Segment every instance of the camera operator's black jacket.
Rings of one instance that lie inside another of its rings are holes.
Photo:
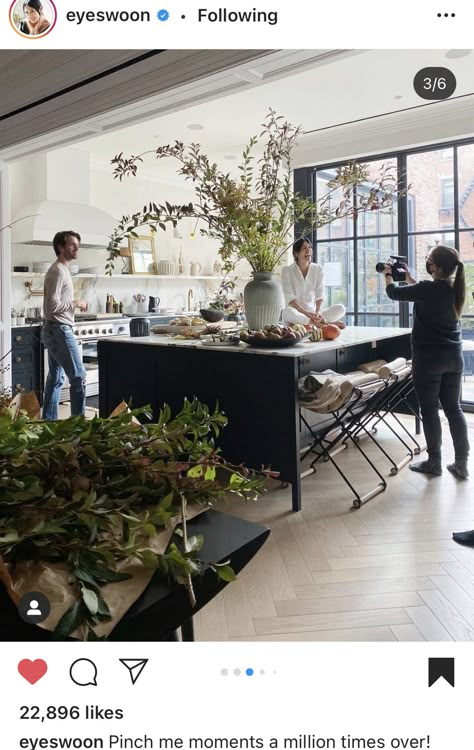
[[[445,350],[449,348],[452,353],[461,353],[462,349],[461,327],[453,307],[454,297],[454,291],[449,281],[440,279],[433,281],[423,281],[410,285],[398,286],[391,282],[386,288],[386,293],[390,299],[398,301],[414,301],[413,314],[412,345],[414,350]]]

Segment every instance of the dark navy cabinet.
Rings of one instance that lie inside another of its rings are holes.
[[[41,331],[41,326],[33,327],[13,327],[11,333],[12,339],[11,368],[13,393],[19,390],[27,392],[34,391],[41,402],[42,392],[42,376],[40,335]]]

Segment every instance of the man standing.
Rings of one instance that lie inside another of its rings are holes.
[[[44,285],[44,311],[43,342],[48,351],[48,373],[45,385],[42,419],[57,420],[58,412],[60,393],[66,374],[69,380],[70,386],[71,416],[85,415],[85,386],[86,374],[82,361],[82,357],[72,329],[74,321],[74,308],[78,307],[82,311],[87,310],[87,303],[83,300],[74,300],[74,290],[69,267],[70,262],[77,259],[81,238],[79,234],[73,231],[60,231],[54,236],[53,245],[57,258],[46,274]]]

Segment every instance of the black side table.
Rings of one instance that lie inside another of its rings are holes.
[[[192,609],[184,587],[173,582],[167,583],[158,574],[154,575],[146,589],[117,624],[107,640],[113,641],[177,641],[177,631],[181,629],[183,640],[193,640],[192,616],[202,608],[228,584],[220,580],[209,567],[200,578],[195,578],[193,582],[197,605]],[[269,529],[211,509],[188,522],[188,533],[194,535],[203,534],[205,541],[199,557],[206,562],[228,562],[237,575],[260,549],[270,533]],[[15,605],[7,594],[4,586],[0,583],[0,641],[51,641],[51,633],[38,626],[26,623],[19,617]]]

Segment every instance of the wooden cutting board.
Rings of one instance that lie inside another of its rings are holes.
[[[230,321],[220,321],[216,324],[203,322],[202,325],[191,326],[169,325],[170,324],[162,325],[156,325],[152,326],[152,332],[158,334],[179,334],[191,331],[196,332],[202,331],[209,327],[225,331],[228,330],[232,330],[237,328],[237,323]]]

